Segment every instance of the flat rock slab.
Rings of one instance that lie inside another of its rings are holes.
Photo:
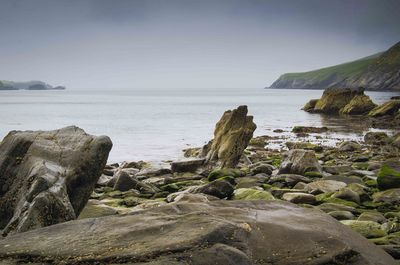
[[[380,248],[319,210],[302,208],[287,202],[271,201],[226,201],[222,200],[212,201],[202,200],[192,203],[182,200],[176,203],[172,203],[156,208],[143,210],[127,215],[87,219],[72,221],[22,233],[12,235],[0,241],[0,263],[13,264],[39,263],[62,264],[158,264],[194,264],[198,265],[223,264],[236,264],[240,265],[261,264],[287,265],[292,264],[321,264],[396,265],[396,261]]]
[[[21,232],[70,220],[77,217],[87,202],[99,178],[107,160],[109,152],[112,146],[111,140],[105,136],[94,136],[87,134],[81,129],[73,126],[53,131],[11,131],[0,144],[0,229],[5,236],[10,233]]]

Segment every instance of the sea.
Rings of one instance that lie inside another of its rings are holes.
[[[52,130],[71,125],[79,126],[92,135],[108,135],[113,140],[113,147],[109,157],[109,162],[135,161],[142,160],[155,162],[181,159],[185,148],[201,146],[212,139],[215,124],[226,110],[235,108],[240,105],[248,105],[249,115],[254,116],[254,120],[257,125],[256,136],[263,135],[277,136],[283,134],[272,132],[276,129],[281,129],[286,136],[294,139],[295,135],[290,132],[293,126],[326,126],[331,129],[329,133],[339,140],[360,140],[369,129],[362,118],[351,118],[329,117],[317,114],[310,114],[301,110],[302,106],[311,99],[322,97],[323,90],[288,90],[255,88],[209,89],[187,89],[74,89],[59,91],[29,91],[25,90],[11,91],[0,91],[0,136],[1,140],[10,130]],[[400,94],[395,92],[367,92],[374,102],[380,103]],[[270,148],[279,148],[271,142]],[[331,140],[327,140],[327,144],[334,144]]]

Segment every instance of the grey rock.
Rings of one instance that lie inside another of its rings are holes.
[[[200,167],[204,164],[205,160],[204,158],[199,158],[197,159],[193,159],[180,161],[176,161],[171,163],[171,171],[174,172],[194,172]]]
[[[12,264],[34,261],[38,263],[45,263],[49,261],[54,264],[99,263],[153,264],[190,264],[202,265],[217,264],[245,265],[258,264],[336,264],[339,259],[342,264],[355,265],[396,265],[397,263],[392,257],[360,235],[352,231],[329,216],[317,210],[298,207],[290,203],[274,201],[230,201],[220,200],[208,202],[203,200],[199,203],[183,201],[142,210],[130,214],[78,220],[14,235],[0,241],[0,262],[6,261]]]
[[[114,179],[115,177],[115,181],[114,190],[125,191],[127,191],[131,189],[135,189],[137,184],[137,180],[136,180],[127,173],[125,171],[119,170],[115,173]]]
[[[353,220],[355,218],[354,214],[349,211],[332,211],[328,213],[328,214],[337,220]]]
[[[287,192],[289,193],[284,193],[282,197],[283,200],[288,201],[292,203],[299,204],[314,204],[316,203],[316,199],[315,196],[307,193],[301,193],[291,192]]]
[[[66,221],[75,219],[83,209],[99,178],[106,163],[112,144],[110,139],[105,136],[98,137],[86,134],[83,130],[77,127],[72,126],[53,131],[12,131],[5,137],[0,146],[0,227],[5,235],[16,232],[21,232]]]
[[[314,151],[299,149],[294,149],[289,151],[287,156],[282,162],[279,170],[279,174],[285,174],[289,173],[294,174],[298,174],[302,175],[307,172],[313,171],[314,172],[318,172],[322,173],[322,169],[318,162]]]

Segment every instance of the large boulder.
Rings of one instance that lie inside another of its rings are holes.
[[[319,100],[312,100],[306,104],[303,108],[303,110],[313,113],[337,114],[356,115],[367,114],[376,107],[376,104],[371,100],[369,96],[364,94],[364,88],[334,88],[332,87],[325,90],[322,96]]]
[[[315,155],[315,152],[310,150],[296,149],[291,149],[288,153],[286,158],[282,162],[279,170],[279,174],[298,174],[302,175],[308,172],[317,172],[321,173],[322,169]]]
[[[397,114],[400,108],[400,100],[390,100],[390,101],[383,103],[383,104],[376,107],[370,111],[368,115],[372,117],[379,117],[389,115],[393,115]]]
[[[182,264],[204,265],[215,264],[245,265],[258,264],[275,264],[280,265],[303,264],[394,265],[398,263],[380,248],[319,210],[302,208],[290,203],[274,201],[230,201],[220,200],[207,202],[198,198],[191,200],[191,196],[184,196],[178,202],[138,211],[130,214],[78,220],[13,235],[0,241],[0,262],[8,264],[22,264],[30,262],[37,264],[150,264],[154,265],[169,264],[173,265]]]
[[[0,227],[4,236],[13,232],[21,232],[70,220],[75,219],[84,207],[98,180],[106,163],[112,144],[111,140],[105,136],[98,137],[87,134],[80,128],[72,126],[53,131],[13,131],[8,134],[1,143],[0,148]]]
[[[390,189],[395,188],[400,188],[400,162],[396,161],[386,161],[382,166],[378,174],[377,181],[378,188],[382,190]]]
[[[340,114],[354,115],[358,115],[365,114],[371,111],[372,109],[376,107],[376,104],[372,101],[368,95],[363,94],[359,94],[354,97],[350,102],[341,109],[340,110]]]
[[[235,167],[238,163],[244,150],[247,146],[256,128],[256,125],[253,121],[253,117],[247,115],[248,111],[247,106],[240,106],[236,109],[226,111],[216,125],[214,133],[214,138],[211,143],[205,146],[202,153],[205,154],[207,163],[213,162],[218,164],[222,167]]]
[[[361,89],[339,88],[329,88],[324,91],[322,96],[315,105],[313,112],[331,114],[337,114],[351,102],[353,98],[359,95],[364,95],[364,90],[360,88]]]

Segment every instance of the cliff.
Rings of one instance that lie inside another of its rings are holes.
[[[321,89],[329,87],[341,87],[354,88],[363,87],[368,90],[400,90],[400,42],[399,42],[383,53],[379,53],[354,61],[334,66],[307,72],[299,73],[286,73],[279,77],[271,86],[271,88],[300,89]]]

